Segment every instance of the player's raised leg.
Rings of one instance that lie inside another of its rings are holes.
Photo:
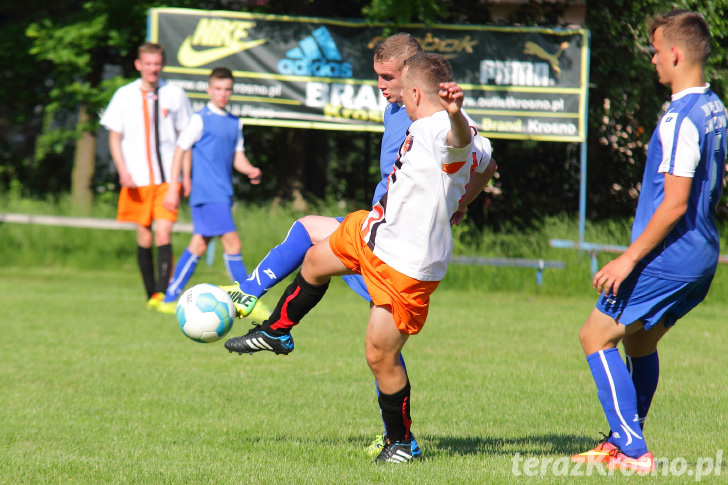
[[[334,218],[310,215],[297,220],[291,227],[285,239],[265,256],[247,278],[238,285],[221,286],[231,295],[241,318],[248,315],[255,307],[258,299],[271,288],[294,271],[301,265],[308,250],[312,245],[328,237],[340,223]]]
[[[332,252],[327,239],[310,248],[307,254],[302,268],[292,283],[287,287],[270,317],[260,325],[255,327],[245,335],[230,339],[226,342],[225,346],[230,352],[247,353],[253,353],[262,350],[272,351],[278,354],[286,354],[293,350],[293,341],[290,335],[291,329],[321,300],[327,289],[331,276],[350,272]]]

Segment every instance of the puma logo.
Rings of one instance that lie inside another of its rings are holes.
[[[557,77],[560,77],[561,71],[559,64],[559,57],[569,46],[569,42],[562,42],[559,47],[559,49],[555,54],[550,54],[544,50],[541,46],[533,42],[529,41],[524,44],[524,54],[534,55],[547,61],[557,75]]]

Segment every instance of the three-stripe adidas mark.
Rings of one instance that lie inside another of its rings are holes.
[[[349,78],[353,75],[353,67],[351,63],[343,59],[330,32],[322,25],[313,31],[311,35],[299,41],[299,45],[286,52],[286,58],[279,60],[277,65],[278,71],[282,74],[287,74],[320,77]]]
[[[409,454],[400,449],[397,449],[389,458],[387,461],[394,462],[406,462],[411,461],[413,457]]]
[[[256,338],[258,337],[249,339],[245,342],[247,346],[251,347],[251,349],[262,350],[266,350],[273,351],[273,348],[262,338]]]
[[[279,336],[272,336],[261,330],[256,326],[245,335],[230,339],[225,343],[225,347],[231,352],[244,353],[254,353],[263,350],[285,355],[289,354],[294,348],[294,343],[290,334]]]

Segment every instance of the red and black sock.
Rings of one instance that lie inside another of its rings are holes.
[[[147,300],[151,297],[156,290],[154,265],[152,248],[145,248],[138,245],[137,252],[137,260],[147,296]]]
[[[403,389],[393,394],[385,394],[379,391],[378,401],[385,426],[388,438],[390,442],[405,442],[411,440],[410,429],[411,425],[410,408],[410,384],[408,380],[407,383]]]
[[[268,320],[264,322],[262,326],[270,333],[276,335],[281,335],[289,333],[291,328],[300,322],[300,321],[322,298],[327,290],[329,283],[317,286],[306,282],[299,271],[294,280],[285,290]]]

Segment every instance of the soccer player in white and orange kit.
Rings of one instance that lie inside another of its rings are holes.
[[[192,114],[190,102],[182,89],[163,80],[160,75],[164,65],[164,51],[161,45],[146,42],[139,47],[135,67],[140,72],[140,78],[119,88],[114,94],[99,122],[109,131],[109,142],[111,154],[118,173],[121,190],[118,201],[117,220],[121,222],[132,222],[136,224],[137,240],[137,260],[145,288],[148,306],[153,309],[161,301],[169,281],[173,265],[171,238],[173,224],[177,219],[177,210],[171,211],[161,205],[169,187],[171,165],[178,135],[187,125]],[[155,272],[153,245],[157,248],[157,267]]]
[[[387,191],[371,210],[351,213],[329,238],[313,246],[306,255],[300,272],[284,292],[270,318],[243,336],[228,340],[225,345],[230,352],[249,353],[266,350],[285,355],[294,350],[290,330],[322,299],[332,275],[362,274],[372,300],[366,338],[366,358],[379,386],[379,404],[387,431],[387,441],[375,462],[407,462],[414,458],[411,450],[410,383],[400,360],[400,352],[408,338],[422,329],[427,316],[430,297],[445,274],[453,247],[451,223],[461,219],[467,205],[484,187],[490,176],[491,149],[488,140],[479,136],[462,111],[463,92],[453,81],[450,65],[443,56],[421,52],[405,61],[402,77],[404,103],[408,114],[413,121],[388,180]]]

